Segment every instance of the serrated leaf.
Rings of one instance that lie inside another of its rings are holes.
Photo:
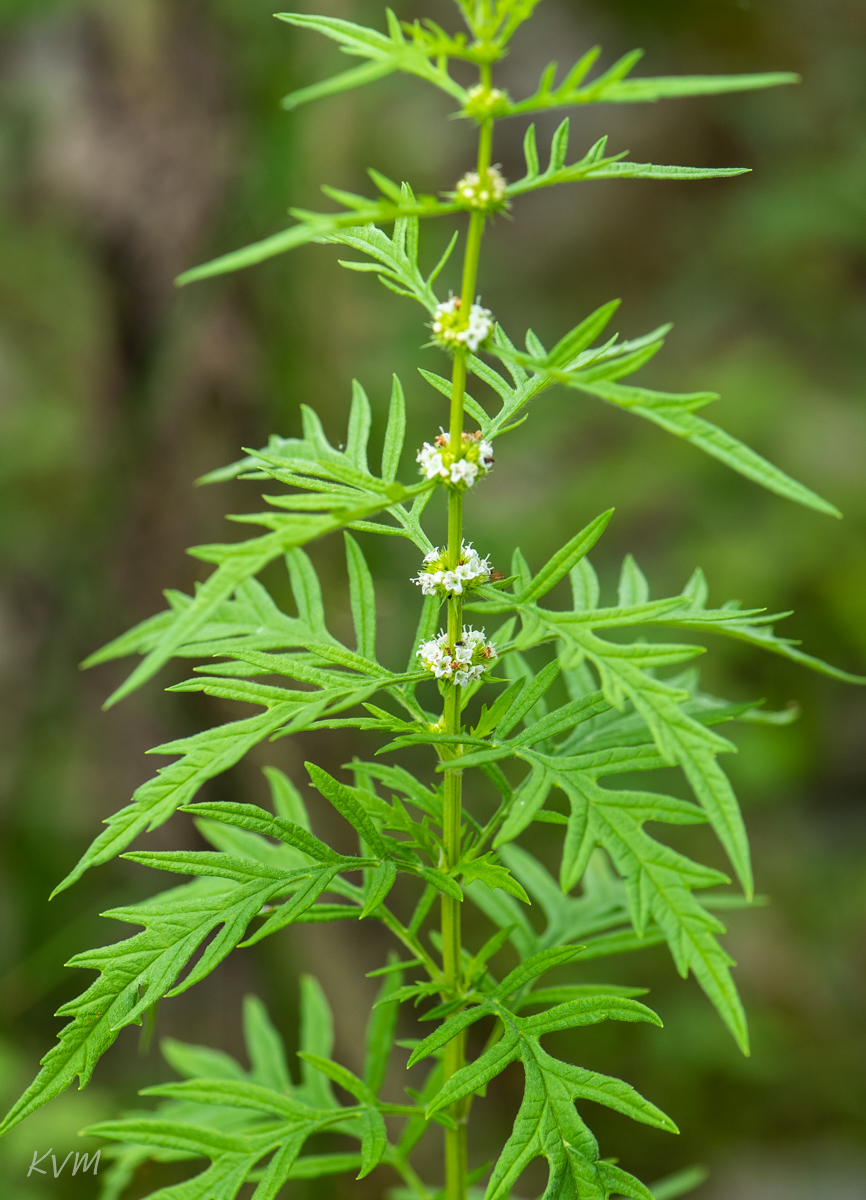
[[[529,680],[526,686],[516,697],[494,732],[497,737],[505,737],[537,705],[556,678],[560,670],[560,665],[558,659],[548,664],[533,678]]]
[[[309,818],[299,791],[281,769],[270,766],[262,767],[268,782],[276,815],[297,825],[311,833]]]
[[[381,474],[383,479],[389,483],[395,481],[405,439],[406,422],[405,401],[402,385],[398,377],[394,374],[388,419],[383,448]]]
[[[305,764],[313,785],[341,814],[355,828],[359,835],[371,848],[374,852],[385,858],[390,856],[388,844],[358,801],[350,788],[335,779],[315,764],[309,762]]]
[[[461,871],[466,885],[477,880],[491,890],[500,889],[529,905],[530,901],[523,887],[511,875],[507,868],[492,860],[491,855],[488,854],[464,864],[459,864],[457,870]]]
[[[362,1143],[361,1163],[357,1179],[364,1178],[380,1163],[386,1151],[387,1145],[387,1132],[382,1114],[376,1108],[366,1107],[361,1117]]]
[[[506,819],[499,831],[494,844],[498,847],[516,838],[535,818],[538,812],[543,806],[554,783],[554,778],[543,765],[536,765],[516,793]]]
[[[172,1038],[163,1038],[160,1043],[160,1050],[167,1063],[178,1073],[187,1078],[202,1077],[229,1079],[242,1079],[245,1073],[239,1062],[225,1052],[207,1047],[181,1042]]]
[[[104,915],[129,923],[144,926],[144,930],[123,942],[74,956],[69,964],[99,971],[99,976],[78,999],[65,1003],[57,1013],[74,1019],[61,1031],[59,1044],[47,1053],[38,1076],[6,1116],[0,1128],[3,1133],[67,1088],[77,1076],[82,1087],[88,1082],[97,1061],[126,1025],[139,1021],[142,1013],[170,991],[187,962],[212,932],[222,926],[194,970],[196,975],[214,967],[240,941],[245,928],[281,883],[279,873],[248,863],[247,882],[234,886],[225,883],[215,890],[197,883],[182,889],[173,889],[164,900],[157,897],[141,905],[115,909]]]
[[[534,1031],[540,1027],[539,1018],[520,1018],[490,1000],[475,1010],[477,1016],[495,1011],[505,1028],[503,1037],[488,1047],[479,1058],[460,1069],[446,1082],[428,1106],[429,1115],[476,1093],[517,1058],[523,1063],[525,1078],[524,1097],[513,1130],[493,1171],[485,1200],[496,1200],[507,1195],[528,1163],[540,1155],[549,1159],[550,1168],[549,1192],[560,1196],[562,1171],[576,1172],[581,1181],[574,1194],[607,1200],[597,1144],[575,1110],[574,1099],[591,1099],[643,1123],[676,1133],[676,1127],[667,1116],[624,1082],[556,1060],[543,1050]],[[608,1017],[645,1020],[658,1019],[641,1005],[612,998]],[[465,1013],[446,1022],[438,1033],[439,1041],[473,1016]],[[627,1006],[615,1012],[614,1004]],[[604,1020],[597,1009],[595,1016]]]
[[[269,1018],[267,1010],[261,1000],[252,994],[244,997],[243,1016],[244,1038],[252,1068],[252,1078],[256,1083],[280,1092],[290,1092],[292,1087],[287,1065],[283,1040]]]
[[[158,828],[183,804],[190,800],[205,782],[239,761],[251,747],[262,741],[295,716],[298,710],[294,704],[286,703],[258,716],[224,725],[157,748],[150,753],[182,755],[177,762],[158,770],[156,776],[136,790],[131,804],[105,820],[108,829],[96,838],[75,867],[56,888],[54,894],[67,888],[91,867],[108,861],[126,848],[140,833]]]
[[[532,955],[506,976],[496,990],[496,994],[501,997],[507,997],[547,971],[579,957],[582,951],[583,946],[561,946],[540,951]]]
[[[399,1004],[393,998],[403,985],[402,970],[395,970],[385,976],[369,1018],[366,1033],[366,1051],[363,1074],[364,1080],[374,1095],[378,1095],[384,1081],[394,1041],[399,1013]],[[393,968],[396,956],[392,955],[390,964]]]
[[[649,600],[649,585],[645,576],[638,566],[633,556],[628,554],[623,562],[618,587],[618,602],[620,606],[625,607],[644,604]]]
[[[354,538],[347,532],[344,533],[350,590],[350,600],[358,654],[365,659],[375,663],[376,655],[376,598],[372,576],[363,553]]]
[[[704,1166],[694,1166],[655,1182],[651,1187],[652,1200],[673,1200],[692,1191],[709,1178],[709,1172]]]
[[[373,61],[316,83],[293,91],[282,98],[281,105],[284,109],[291,111],[304,104],[358,87],[385,77],[395,71],[396,67],[388,62],[377,62]]]
[[[333,1016],[323,989],[315,977],[306,974],[301,977],[301,1012],[300,1049],[306,1053],[321,1058],[328,1058],[333,1050],[334,1040]],[[312,1066],[308,1060],[301,1059],[301,1065],[303,1094],[312,1105],[319,1107],[335,1107],[336,1103],[328,1078]]]

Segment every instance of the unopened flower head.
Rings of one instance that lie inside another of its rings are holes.
[[[504,208],[506,201],[506,182],[498,168],[490,167],[481,175],[477,172],[469,172],[457,183],[455,197],[462,204],[484,211],[492,211]]]
[[[416,457],[422,475],[428,480],[440,480],[446,485],[464,490],[473,486],[476,480],[490,471],[494,461],[492,444],[484,440],[480,431],[473,434],[464,431],[460,448],[455,452],[451,447],[450,433],[443,432],[438,435],[433,443],[425,442]]]
[[[437,637],[423,643],[416,652],[422,667],[435,678],[452,682],[458,686],[464,686],[481,678],[483,674],[496,660],[498,656],[495,647],[486,638],[484,632],[464,627],[459,641],[453,647],[449,644],[447,632],[440,632]]]
[[[479,83],[469,89],[464,109],[466,115],[480,121],[486,120],[492,117],[501,116],[508,112],[510,105],[510,100],[507,92],[491,86]]]
[[[492,576],[489,558],[482,559],[471,545],[464,542],[457,565],[451,570],[447,563],[447,551],[437,548],[426,555],[421,572],[411,580],[421,587],[424,595],[460,595],[486,582]]]
[[[452,351],[464,346],[474,353],[486,341],[493,329],[494,324],[491,311],[476,303],[471,306],[468,321],[464,316],[461,298],[453,296],[436,307],[431,325],[434,341],[444,348]]]

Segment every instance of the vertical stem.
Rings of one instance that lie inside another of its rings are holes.
[[[466,1121],[468,1106],[459,1101],[450,1112],[456,1128],[445,1130],[446,1200],[465,1200],[467,1166]],[[459,993],[462,981],[462,950],[460,902],[443,895],[441,903],[442,950],[446,995],[450,999]],[[447,865],[450,869],[460,861],[462,829],[462,771],[452,770],[445,773],[444,794],[443,839]],[[474,301],[485,216],[480,210],[471,214],[465,253],[461,294],[461,310],[467,322]],[[454,359],[449,433],[452,446],[460,446],[463,434],[465,390],[467,371],[467,350],[457,350]],[[463,493],[455,489],[449,492],[447,561],[451,570],[458,564],[463,544]],[[461,704],[459,687],[451,684],[446,692],[444,710],[445,732],[459,735],[461,728]],[[451,596],[447,603],[449,645],[453,647],[462,635],[463,608],[462,596]],[[462,1034],[445,1046],[444,1074],[446,1081],[464,1065],[464,1038]],[[480,129],[477,170],[481,175],[489,169],[491,159],[493,122],[487,120]],[[489,67],[482,70],[482,82],[489,84]]]

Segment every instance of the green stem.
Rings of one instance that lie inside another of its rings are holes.
[[[460,994],[462,987],[462,947],[460,902],[443,895],[441,903],[442,952],[444,984],[443,997],[449,1000]],[[446,1200],[465,1200],[467,1168],[466,1119],[469,1107],[461,1101],[453,1106],[450,1113],[456,1127],[445,1130]],[[456,769],[445,772],[443,831],[445,865],[450,870],[460,861],[462,834],[462,772]],[[475,297],[485,214],[476,210],[471,216],[464,259],[461,296],[461,310],[467,322]],[[463,434],[467,352],[464,348],[454,355],[450,420],[450,439],[452,447],[460,446]],[[455,489],[449,492],[447,561],[451,570],[458,564],[463,545],[463,493]],[[451,684],[446,692],[444,710],[444,732],[457,735],[461,730],[461,703],[459,687]],[[444,1055],[444,1077],[447,1082],[465,1063],[464,1038],[461,1034],[446,1045]],[[453,647],[462,635],[463,605],[461,596],[451,596],[447,603],[449,645]],[[482,124],[479,137],[478,172],[484,174],[491,162],[493,122]],[[489,68],[482,72],[483,82],[489,83]]]

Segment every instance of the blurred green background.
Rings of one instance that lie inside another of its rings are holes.
[[[448,187],[470,165],[471,131],[417,80],[393,79],[290,116],[279,111],[280,96],[345,64],[328,45],[272,21],[266,0],[0,0],[0,824],[0,1092],[18,1094],[59,1027],[52,1013],[86,981],[61,966],[73,952],[124,935],[95,913],[156,889],[146,870],[115,862],[48,905],[47,895],[99,828],[158,764],[144,750],[232,715],[232,706],[151,686],[105,715],[99,709],[124,666],[80,675],[78,660],[161,605],[164,585],[190,589],[198,571],[185,546],[228,536],[222,513],[257,506],[254,484],[192,490],[194,478],[276,433],[298,432],[297,404],[310,401],[341,442],[352,374],[362,379],[381,415],[392,369],[408,387],[413,445],[443,420],[443,405],[414,372],[419,362],[435,368],[419,313],[363,276],[341,271],[334,248],[309,247],[245,274],[175,292],[177,271],[282,227],[287,203],[315,206],[317,182],[362,189],[368,163],[429,191]],[[470,535],[502,565],[518,542],[534,565],[609,504],[618,514],[593,559],[611,589],[622,553],[634,551],[658,595],[680,587],[696,564],[708,572],[712,598],[797,610],[785,628],[810,650],[854,671],[866,668],[866,6],[859,0],[545,0],[501,73],[514,94],[527,93],[551,56],[566,66],[598,40],[608,62],[639,44],[648,52],[639,74],[799,70],[803,85],[764,93],[573,113],[576,152],[604,133],[639,161],[754,168],[741,179],[702,183],[603,182],[541,194],[522,204],[489,235],[482,296],[516,336],[530,323],[548,343],[612,295],[624,298],[618,326],[629,337],[672,319],[677,329],[644,378],[669,390],[718,389],[724,397],[711,416],[844,509],[844,523],[791,507],[653,428],[571,393],[548,392],[520,437],[502,441],[496,471],[469,508]],[[695,984],[678,980],[665,953],[648,950],[607,975],[649,985],[666,1032],[595,1031],[574,1046],[586,1065],[626,1075],[682,1125],[678,1140],[593,1112],[604,1150],[650,1181],[697,1160],[713,1168],[701,1200],[851,1200],[866,1196],[866,694],[722,643],[704,660],[708,684],[734,699],[799,700],[803,717],[791,728],[743,728],[731,770],[745,806],[765,908],[734,916],[728,940],[753,1030],[753,1057],[741,1059]],[[2,1194],[12,1200],[95,1195],[93,1178],[25,1176],[34,1151],[77,1149],[76,1129],[133,1103],[136,1088],[169,1075],[154,1046],[164,1033],[237,1051],[241,995],[260,991],[291,1044],[298,969],[316,971],[338,1005],[339,1052],[355,1062],[371,994],[362,975],[382,951],[335,927],[303,929],[236,955],[204,986],[161,1007],[153,1050],[127,1029],[85,1092],[66,1094],[0,1143]],[[214,785],[218,795],[262,799],[261,763],[275,761],[297,777],[305,755],[337,767],[359,746],[314,738],[270,747]],[[399,658],[407,652],[418,599],[408,584],[414,554],[375,546],[383,622]],[[337,544],[315,547],[337,633],[347,625],[344,573]],[[513,1115],[515,1095],[487,1102],[480,1137],[492,1147]],[[504,125],[494,155],[514,178],[524,126]],[[326,0],[328,14],[381,24],[378,2]],[[148,840],[153,848],[196,844],[194,830],[180,818]],[[377,1196],[384,1175],[360,1185],[317,1185],[317,1194]],[[444,0],[421,7],[399,0],[398,15],[452,17]],[[447,232],[429,233],[431,265]]]

